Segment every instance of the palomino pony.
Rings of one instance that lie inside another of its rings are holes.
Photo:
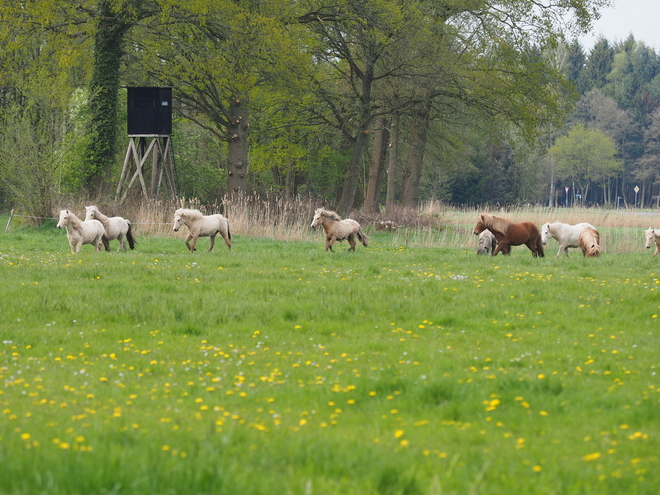
[[[339,241],[348,240],[350,245],[349,250],[355,251],[356,242],[355,237],[359,239],[365,247],[368,246],[368,238],[361,229],[359,223],[352,219],[342,219],[337,213],[321,208],[315,210],[315,215],[311,224],[312,228],[322,224],[324,230],[326,241],[326,251],[329,249],[334,252],[332,246],[335,241]]]
[[[563,251],[567,257],[569,256],[568,249],[570,247],[578,247],[578,243],[579,237],[583,230],[587,227],[594,229],[593,225],[586,223],[581,223],[574,225],[558,222],[543,224],[541,231],[542,234],[541,239],[543,244],[546,245],[547,241],[552,237],[556,239],[559,244],[559,250],[556,256],[558,259],[560,256]]]
[[[190,232],[185,242],[191,254],[195,251],[196,244],[199,237],[210,237],[210,243],[209,252],[214,248],[216,234],[220,234],[224,240],[230,251],[232,246],[228,220],[221,214],[210,215],[206,216],[197,210],[180,208],[175,211],[174,220],[174,231],[177,232],[182,225],[186,225]]]
[[[588,257],[595,257],[599,256],[601,251],[599,243],[599,235],[598,231],[594,228],[590,227],[585,227],[582,231],[579,236],[578,243],[581,250],[582,250],[583,256]]]
[[[651,247],[654,242],[656,246],[655,251],[653,255],[655,257],[660,251],[660,230],[649,227],[649,229],[645,231],[646,239],[646,244],[645,246],[647,249]]]
[[[127,252],[125,240],[127,240],[131,250],[135,248],[136,241],[133,235],[132,228],[130,221],[121,217],[108,217],[101,213],[97,206],[85,206],[86,214],[85,221],[92,219],[100,221],[103,225],[105,229],[108,241],[116,239],[119,241],[118,251],[122,249]]]
[[[514,223],[507,219],[494,216],[490,214],[481,214],[473,231],[473,235],[478,235],[487,229],[491,231],[499,243],[491,255],[496,256],[500,251],[504,254],[510,254],[510,247],[524,244],[530,249],[534,257],[538,256],[543,257],[544,252],[539,229],[534,223],[528,222]]]
[[[61,229],[66,228],[69,242],[72,253],[75,254],[79,252],[83,244],[91,244],[95,247],[95,251],[102,251],[102,246],[104,243],[105,230],[101,222],[97,220],[82,221],[73,213],[68,210],[61,210],[57,228]]]

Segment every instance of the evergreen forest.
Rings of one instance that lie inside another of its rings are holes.
[[[456,206],[513,205],[628,207],[657,207],[660,200],[660,54],[631,34],[626,40],[601,39],[588,50],[577,41],[610,0],[503,1],[469,0],[36,0],[32,2],[0,1],[0,209],[18,208],[37,217],[49,217],[65,197],[114,199],[129,144],[127,129],[127,87],[164,87],[172,89],[172,158],[177,196],[213,205],[232,195],[277,195],[284,198],[311,197],[345,215],[358,208],[372,214],[396,206],[413,207],[432,199]],[[143,192],[135,183],[128,197],[141,199]],[[151,189],[147,196],[167,196],[167,188]]]

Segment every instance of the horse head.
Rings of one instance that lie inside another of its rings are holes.
[[[473,234],[476,236],[480,235],[483,231],[487,230],[487,228],[485,224],[484,216],[485,215],[481,214],[473,230]]]
[[[543,245],[546,245],[548,240],[552,235],[550,231],[550,223],[546,223],[542,225],[541,232],[541,240]]]
[[[97,217],[97,213],[99,213],[98,207],[93,205],[91,206],[85,206],[85,221],[92,219],[98,219]]]
[[[174,221],[173,230],[176,232],[178,232],[182,225],[183,224],[185,223],[181,214],[177,212],[174,217]]]
[[[654,244],[656,235],[655,230],[654,228],[650,227],[649,228],[649,229],[645,231],[646,239],[646,246],[644,246],[648,249]]]
[[[310,228],[312,228],[316,227],[322,223],[322,219],[321,218],[324,211],[322,208],[318,208],[315,212],[312,223],[311,222]]]
[[[57,225],[57,229],[61,229],[66,226],[67,223],[69,218],[69,214],[70,214],[68,210],[61,210],[60,213],[59,221]]]

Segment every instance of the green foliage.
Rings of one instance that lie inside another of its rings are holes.
[[[587,127],[583,124],[575,124],[566,136],[559,137],[549,151],[556,163],[558,177],[575,180],[585,196],[591,183],[601,183],[621,169],[621,162],[616,157],[616,147],[613,140],[601,131]]]
[[[31,93],[25,106],[16,105],[6,108],[2,118],[0,137],[0,181],[7,192],[9,203],[23,214],[34,217],[34,223],[41,223],[43,219],[51,217],[55,201],[70,182],[71,171],[75,169],[75,160],[82,145],[84,132],[75,126],[82,124],[83,120],[77,120],[42,90],[38,93]]]
[[[615,493],[655,494],[660,483],[657,390],[657,261],[639,245],[639,250],[587,260],[581,256],[534,258],[518,248],[507,258],[477,257],[471,237],[464,248],[393,248],[389,234],[372,233],[370,247],[349,254],[345,244],[333,254],[324,252],[322,242],[281,242],[235,235],[234,250],[188,254],[181,238],[140,238],[137,252],[93,253],[87,245],[78,256],[70,256],[65,234],[52,226],[48,229],[23,229],[0,235],[0,299],[13,302],[0,312],[3,420],[0,424],[1,493],[158,493],[271,494],[276,493],[379,494],[464,493]]]
[[[178,182],[177,186],[181,197],[188,198],[194,198],[203,204],[211,204],[218,203],[226,191],[226,174],[224,170],[223,157],[226,153],[225,148],[225,143],[219,142],[212,133],[184,121],[174,121],[174,128],[173,146],[175,173]]]

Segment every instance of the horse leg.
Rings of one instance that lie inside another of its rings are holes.
[[[349,250],[355,251],[356,242],[355,240],[355,236],[354,234],[350,234],[347,239],[350,245]]]
[[[509,254],[505,252],[505,250],[508,245],[503,243],[504,242],[499,242],[497,246],[493,252],[492,251],[492,256],[496,256],[501,250],[503,253],[504,254]]]
[[[330,237],[326,237],[326,252],[329,248],[330,250],[330,251],[334,252],[332,246],[335,241],[335,237],[333,236],[328,236]]]
[[[127,249],[125,241],[125,235],[122,233],[120,233],[117,239],[119,243],[118,250],[118,252],[123,249],[124,253],[125,252],[127,251]]]
[[[530,250],[532,252],[532,256],[535,257],[537,257],[537,250],[536,243],[531,240],[528,240],[525,244]]]
[[[225,234],[221,232],[221,234],[225,242],[225,243],[231,252],[231,249],[232,245],[229,237],[228,234]]]
[[[660,244],[656,244],[656,249],[653,256],[655,257],[660,251]]]
[[[194,252],[196,243],[197,241],[197,237],[194,237],[193,234],[189,234],[185,242],[191,254]],[[191,240],[193,240],[192,245],[190,243]]]
[[[211,252],[214,246],[215,242],[215,238],[217,234],[217,231],[216,233],[211,235],[210,238],[210,246],[208,251]]]

